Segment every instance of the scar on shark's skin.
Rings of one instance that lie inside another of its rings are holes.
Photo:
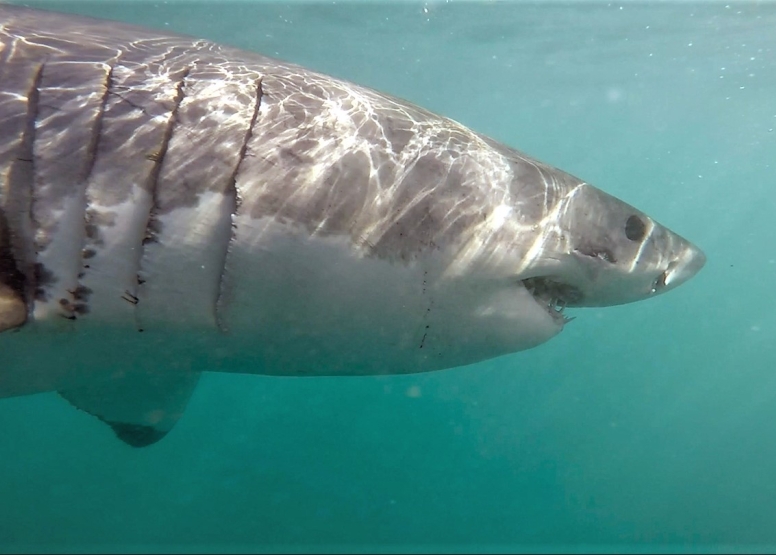
[[[127,291],[126,290],[122,296],[122,298],[131,304],[136,305],[138,304],[139,300],[136,296]]]

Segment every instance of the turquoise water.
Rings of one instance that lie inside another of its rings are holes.
[[[413,100],[577,175],[635,205],[704,248],[710,261],[690,283],[664,296],[629,306],[574,311],[577,318],[561,335],[536,349],[484,364],[419,376],[331,379],[291,379],[206,374],[178,426],[161,443],[138,451],[118,442],[107,427],[52,394],[0,400],[0,550],[135,550],[425,550],[766,550],[776,545],[776,328],[774,317],[776,150],[776,4],[770,3],[348,3],[31,2],[30,4],[129,21],[204,37],[280,57]]]

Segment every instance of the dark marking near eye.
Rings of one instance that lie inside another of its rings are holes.
[[[625,226],[625,233],[627,238],[632,241],[642,241],[646,234],[647,227],[644,221],[639,216],[631,215],[627,220]]]

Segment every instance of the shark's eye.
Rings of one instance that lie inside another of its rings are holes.
[[[642,241],[646,234],[646,224],[641,218],[635,215],[631,215],[627,220],[625,226],[625,233],[627,238],[632,241]]]

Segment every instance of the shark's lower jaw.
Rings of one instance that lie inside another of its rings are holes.
[[[574,319],[571,317],[565,317],[564,312],[566,307],[578,305],[582,298],[582,292],[577,288],[573,286],[562,282],[550,277],[542,276],[537,276],[520,281],[540,306],[545,309],[555,322],[562,326]]]

